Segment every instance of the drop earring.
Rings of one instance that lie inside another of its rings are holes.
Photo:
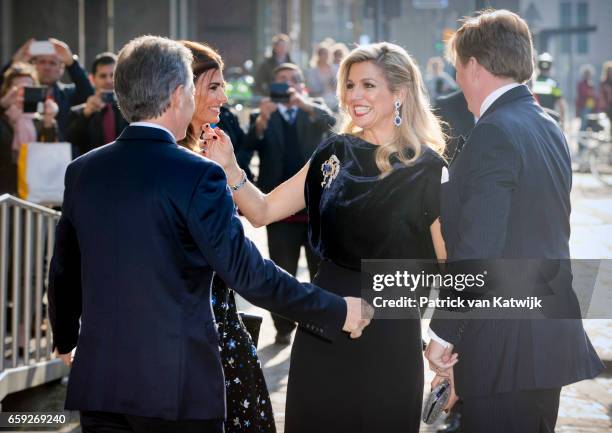
[[[395,115],[394,120],[394,124],[397,128],[398,127],[400,126],[402,122],[402,117],[401,119],[400,112],[401,102],[398,100],[397,99],[394,103],[395,110],[394,115]]]

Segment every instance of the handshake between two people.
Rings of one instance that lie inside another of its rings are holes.
[[[344,297],[347,307],[347,313],[345,322],[342,330],[350,334],[351,338],[355,339],[360,337],[365,327],[369,325],[374,315],[374,311],[373,307],[361,298],[351,297]]]

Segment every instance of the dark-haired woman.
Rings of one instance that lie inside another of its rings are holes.
[[[254,344],[245,326],[238,315],[233,291],[227,287],[217,275],[213,280],[212,297],[212,304],[220,336],[221,358],[225,376],[227,411],[225,431],[229,433],[272,433],[276,432],[272,408],[264,377]],[[222,123],[220,118],[222,107],[227,101],[223,71],[223,62],[221,56],[208,46],[190,41],[183,41],[184,45],[191,50],[194,58],[193,67],[195,86],[195,110],[186,137],[180,144],[195,151],[199,151],[199,136],[203,127],[215,124],[220,127],[237,126],[237,122],[229,122],[227,118],[229,113],[224,114]],[[239,137],[241,131],[225,131],[235,137]]]

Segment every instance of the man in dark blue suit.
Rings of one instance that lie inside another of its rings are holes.
[[[72,162],[67,171],[63,213],[57,227],[55,249],[50,271],[49,303],[55,350],[69,364],[71,350],[77,348],[68,386],[66,408],[80,410],[83,432],[222,432],[225,414],[224,379],[219,356],[218,336],[210,301],[210,288],[214,272],[248,300],[297,321],[313,333],[331,340],[343,329],[356,339],[372,317],[369,308],[362,318],[360,298],[342,298],[311,285],[302,284],[261,256],[254,245],[244,236],[222,168],[209,160],[176,144],[184,136],[194,110],[194,91],[191,53],[182,45],[164,38],[146,36],[133,40],[121,50],[115,72],[115,89],[122,112],[130,124],[115,142],[94,150]],[[239,190],[241,183],[230,187]]]
[[[484,13],[466,21],[449,42],[457,71],[457,80],[463,91],[470,111],[479,119],[465,144],[455,155],[447,176],[443,176],[441,196],[441,221],[449,262],[476,260],[533,259],[565,262],[569,259],[571,167],[567,144],[557,124],[541,109],[524,83],[533,73],[531,36],[526,23],[516,14],[502,10]],[[595,377],[603,367],[584,331],[581,320],[564,316],[564,320],[529,319],[517,320],[466,320],[473,314],[468,312],[465,320],[445,320],[438,310],[430,325],[431,341],[426,352],[431,368],[440,375],[449,375],[454,381],[456,392],[463,400],[462,421],[465,431],[472,433],[552,433],[556,424],[561,386]],[[517,284],[513,289],[518,293],[524,288]]]

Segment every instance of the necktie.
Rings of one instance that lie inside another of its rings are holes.
[[[115,140],[116,136],[116,131],[115,116],[113,108],[113,105],[110,103],[106,105],[105,111],[103,115],[102,122],[104,138],[104,144],[110,143]]]
[[[289,108],[286,113],[287,113],[287,119],[288,123],[293,124],[295,123],[297,112],[297,108],[293,107],[294,108]]]

